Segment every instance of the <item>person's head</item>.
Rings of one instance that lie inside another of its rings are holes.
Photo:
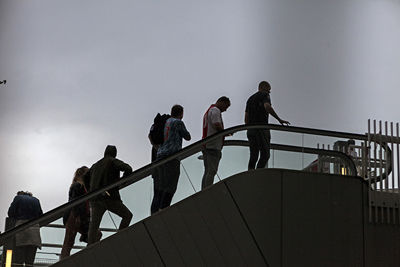
[[[17,195],[22,195],[33,196],[33,194],[31,192],[27,191],[19,191],[18,190]]]
[[[84,166],[83,166],[79,168],[75,171],[74,177],[72,183],[78,182],[83,183],[83,177],[89,169],[88,167]]]
[[[108,145],[105,150],[104,155],[105,158],[107,156],[115,158],[117,155],[117,150],[116,146],[112,145]]]
[[[223,96],[219,98],[215,104],[221,112],[223,112],[227,110],[230,106],[231,105],[230,100],[228,97],[224,96]]]
[[[179,119],[182,119],[183,117],[183,107],[180,105],[174,105],[171,109],[171,117]]]
[[[271,88],[270,84],[266,81],[261,81],[259,84],[258,89],[259,91],[263,91],[269,93],[270,93],[271,89]]]

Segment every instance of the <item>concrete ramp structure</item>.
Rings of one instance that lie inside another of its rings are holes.
[[[367,185],[360,177],[355,177],[277,169],[263,169],[237,174],[162,211],[68,258],[53,265],[57,267],[126,266],[400,266],[400,229],[397,224],[368,224],[368,214]]]

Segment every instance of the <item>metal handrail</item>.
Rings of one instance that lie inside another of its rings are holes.
[[[327,156],[336,157],[341,159],[348,164],[349,168],[349,176],[357,176],[357,171],[355,165],[353,161],[349,156],[342,152],[329,150],[311,148],[307,147],[303,147],[288,145],[277,144],[271,143],[271,149],[276,150],[292,152],[297,152],[311,154],[322,155]],[[224,142],[224,147],[230,146],[234,146],[249,147],[249,142],[245,140],[233,140],[231,139]],[[43,243],[41,247],[62,248],[62,244]],[[65,229],[65,225],[61,224],[49,224],[43,227],[62,229]],[[99,230],[103,232],[115,232],[119,231],[117,229],[109,228],[100,228]],[[74,249],[81,249],[86,248],[83,246],[73,246]]]
[[[290,126],[291,127],[272,124],[266,125],[241,125],[229,128],[215,134],[204,139],[198,141],[186,147],[172,155],[138,169],[128,176],[121,179],[111,184],[97,190],[90,192],[85,195],[70,202],[64,204],[45,213],[40,217],[20,225],[0,234],[0,245],[2,245],[10,238],[18,232],[26,229],[36,224],[43,226],[61,217],[65,211],[82,203],[102,194],[107,191],[116,187],[123,188],[144,178],[150,175],[154,169],[174,159],[183,159],[192,155],[200,151],[205,144],[235,133],[239,131],[250,130],[273,130],[307,134],[343,138],[363,140],[367,140],[367,135],[334,131],[316,129]]]

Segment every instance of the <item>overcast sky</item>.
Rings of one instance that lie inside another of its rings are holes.
[[[114,1],[96,0],[0,0],[0,80],[7,79],[7,85],[0,85],[0,229],[10,203],[18,190],[31,190],[41,201],[45,212],[67,201],[67,192],[75,169],[83,165],[90,166],[102,156],[106,144],[115,144],[119,152],[118,157],[137,169],[150,161],[150,148],[147,138],[148,130],[156,113],[168,113],[173,104],[179,103],[185,107],[184,121],[195,142],[201,137],[201,119],[206,108],[220,96],[225,95],[231,98],[232,106],[224,115],[225,127],[242,124],[245,101],[256,90],[259,80],[269,80],[272,86],[271,98],[273,106],[282,118],[291,121],[291,125],[363,133],[367,131],[367,118],[399,121],[400,75],[400,1],[394,0],[170,0],[118,0]],[[149,212],[149,196],[144,203],[139,194],[134,200],[142,204],[142,210],[133,210],[134,214]],[[150,195],[151,181],[144,186]]]

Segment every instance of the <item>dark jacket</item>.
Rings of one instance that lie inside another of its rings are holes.
[[[69,202],[73,200],[82,196],[87,193],[85,187],[80,183],[76,182],[71,185],[71,186],[69,190],[69,198],[68,200]],[[81,222],[84,222],[89,220],[89,210],[88,203],[84,202],[72,208],[72,212],[73,211],[75,216],[79,216],[81,218]],[[71,210],[67,210],[69,211],[66,211],[63,217],[63,221],[64,225],[65,225],[67,221],[70,214]]]
[[[103,158],[97,162],[90,168],[89,173],[90,178],[89,181],[89,190],[94,191],[112,183],[120,179],[120,171],[124,172],[124,177],[132,172],[132,168],[127,164],[120,160],[116,159],[116,150],[115,146],[107,146]],[[105,199],[115,199],[120,200],[119,188],[115,188],[108,191],[109,195],[105,193],[101,196],[97,198],[98,200]],[[86,178],[86,183],[88,182]]]
[[[8,216],[11,218],[18,220],[29,220],[34,219],[42,215],[43,213],[40,203],[38,199],[32,196],[28,195],[17,195],[14,199],[9,208],[8,212]]]
[[[38,199],[30,195],[20,194],[15,197],[9,208],[8,213],[9,217],[15,220],[15,226],[17,226],[34,219],[42,215],[43,214],[40,203]],[[40,248],[42,244],[40,234],[40,228],[38,224],[19,232],[15,236],[15,246],[34,246]]]

